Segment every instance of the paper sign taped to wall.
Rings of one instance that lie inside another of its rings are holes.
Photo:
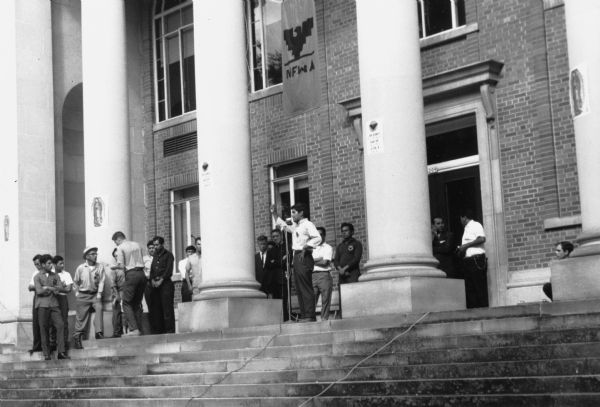
[[[367,135],[366,146],[365,145],[367,154],[376,154],[384,152],[383,127],[382,120],[378,119],[370,120],[366,125],[367,129],[366,130]]]

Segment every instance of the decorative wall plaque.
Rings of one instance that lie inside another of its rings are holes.
[[[103,225],[105,220],[106,216],[105,210],[106,212],[105,204],[101,197],[94,197],[92,204],[93,222],[95,227],[99,227]]]

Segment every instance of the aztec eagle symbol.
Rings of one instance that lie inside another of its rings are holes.
[[[288,49],[292,53],[294,60],[287,63],[292,62],[301,58],[302,57],[301,53],[303,48],[306,43],[306,39],[311,35],[314,25],[312,16],[303,22],[301,26],[292,27],[292,28],[284,30],[284,39]]]

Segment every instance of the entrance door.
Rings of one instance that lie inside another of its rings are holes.
[[[480,187],[479,166],[472,166],[470,167],[430,174],[429,179],[431,218],[437,217],[441,217],[445,220],[447,229],[455,234],[457,245],[460,241],[462,236],[463,230],[460,220],[460,212],[468,208],[474,211],[476,220],[482,221],[482,209]]]

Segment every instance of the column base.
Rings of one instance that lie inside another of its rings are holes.
[[[341,306],[343,318],[350,318],[389,314],[436,311],[462,310],[466,309],[466,302],[464,280],[439,278],[403,277],[393,279],[377,280],[340,285]]]
[[[551,265],[551,277],[553,300],[579,300],[600,298],[600,272],[600,254],[584,256],[564,259],[559,261],[554,261]]]
[[[178,304],[178,332],[196,332],[218,330],[227,328],[250,327],[282,323],[282,300],[272,299],[242,298],[219,298]]]

